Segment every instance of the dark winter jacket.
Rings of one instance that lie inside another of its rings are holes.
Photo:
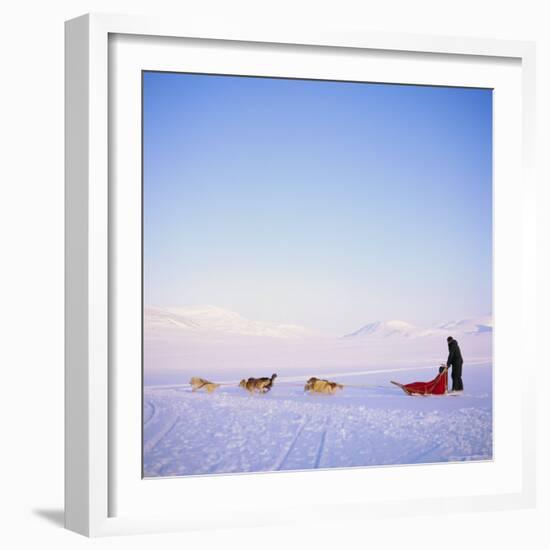
[[[463,360],[460,348],[457,341],[453,339],[448,343],[449,355],[447,361],[447,366],[460,366],[463,364]]]

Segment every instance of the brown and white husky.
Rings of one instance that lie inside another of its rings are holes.
[[[334,394],[338,390],[343,389],[343,385],[338,383],[314,377],[309,379],[304,387],[304,391],[308,391],[312,393]]]
[[[192,391],[194,392],[200,389],[205,389],[209,393],[213,392],[221,385],[199,377],[192,377],[190,380],[190,384],[192,387]]]
[[[277,374],[275,372],[270,378],[266,377],[242,379],[239,384],[239,386],[251,393],[257,392],[260,393],[267,393],[272,387]]]

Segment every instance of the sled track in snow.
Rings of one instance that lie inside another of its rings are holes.
[[[167,437],[177,424],[180,418],[178,414],[173,421],[167,424],[144,445],[144,454],[149,453],[154,450],[157,445],[166,437]]]
[[[322,431],[320,441],[316,452],[315,459],[313,466],[313,468],[318,468],[323,455],[328,427],[329,422],[328,417],[325,421],[325,425]]]
[[[147,402],[146,400],[146,405],[150,408],[151,412],[149,416],[146,420],[144,418],[144,423],[143,428],[145,429],[156,416],[157,414],[157,409],[153,401],[152,400],[148,400]]]
[[[432,453],[442,447],[442,443],[439,442],[434,445],[424,450],[419,453],[414,455],[409,459],[408,458],[408,462],[414,464],[418,463],[422,460],[427,457]]]
[[[273,468],[274,471],[284,470],[285,465],[295,449],[297,444],[300,440],[303,432],[312,425],[311,419],[304,418],[296,430],[294,435],[285,450],[276,462]],[[324,453],[329,422],[328,417],[324,422],[324,426],[320,432],[319,442],[314,453],[311,468],[319,468],[322,458]]]
[[[307,424],[307,421],[304,419],[297,429],[295,433],[293,438],[287,448],[282,458],[278,459],[273,469],[276,470],[281,470],[294,449],[297,442],[302,432]]]

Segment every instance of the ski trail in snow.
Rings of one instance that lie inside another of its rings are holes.
[[[282,455],[276,462],[274,470],[281,470],[290,455],[295,447],[296,443],[300,436],[307,423],[305,417],[296,431],[294,436],[286,450]]]
[[[408,461],[410,463],[419,463],[425,458],[438,449],[442,447],[442,444],[438,442],[434,445],[423,451],[417,454],[412,456]]]
[[[316,452],[314,461],[313,468],[318,468],[323,455],[324,450],[325,446],[325,442],[329,423],[328,417],[324,422],[324,427],[321,434],[319,445]]]
[[[144,422],[144,429],[148,426],[151,421],[156,417],[157,413],[157,409],[154,403],[154,401],[150,400],[146,401],[146,405],[150,408],[151,412],[148,418]]]
[[[144,454],[149,453],[167,436],[168,436],[177,424],[179,420],[179,415],[177,415],[172,422],[169,422],[164,425],[164,427],[151,437],[144,446]]]

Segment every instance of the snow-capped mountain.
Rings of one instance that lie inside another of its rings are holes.
[[[396,336],[411,337],[420,335],[420,330],[412,324],[403,321],[395,320],[391,320],[389,321],[380,321],[367,324],[356,331],[345,335],[345,337],[376,338],[384,338]]]
[[[464,320],[455,321],[443,324],[438,326],[437,329],[441,331],[446,331],[452,334],[454,332],[465,334],[479,334],[492,332],[493,328],[493,320],[491,316],[485,316],[485,317],[462,319]]]
[[[403,338],[455,336],[484,334],[485,333],[491,333],[493,329],[493,321],[491,316],[476,318],[471,318],[448,322],[434,327],[422,328],[404,321],[395,320],[374,322],[366,325],[354,332],[344,335],[345,338],[356,338],[373,339],[402,337]]]
[[[264,336],[283,338],[293,338],[311,336],[311,332],[305,328],[297,325],[261,322],[248,319],[235,312],[214,306],[207,305],[203,306],[173,307],[166,308],[146,307],[144,313],[145,326],[150,329],[170,327],[176,327],[190,331],[216,332],[245,335]]]

